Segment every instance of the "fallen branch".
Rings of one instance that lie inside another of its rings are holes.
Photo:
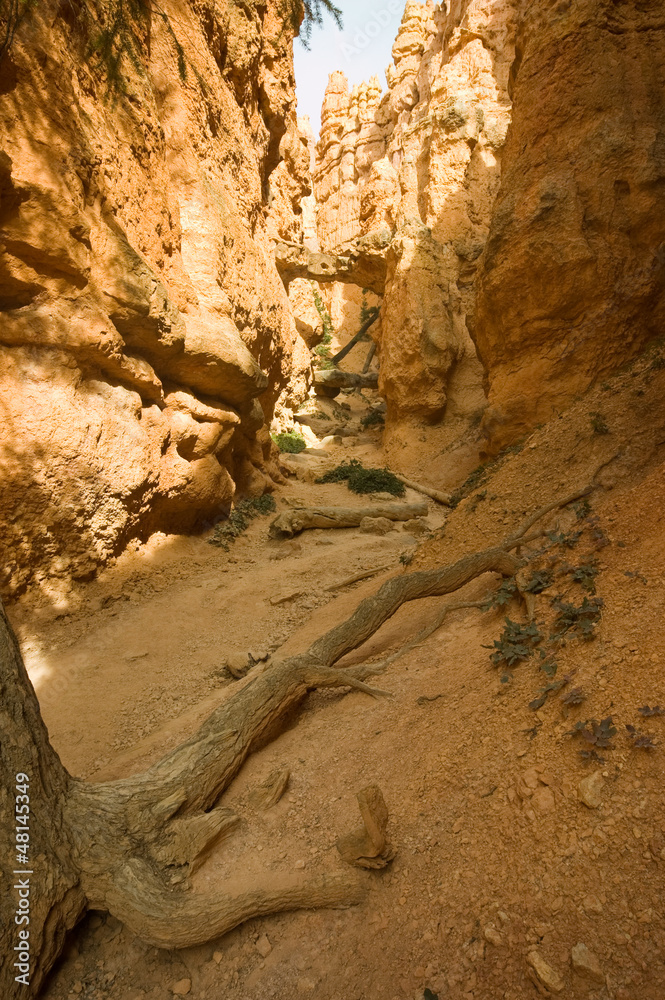
[[[385,504],[370,507],[366,506],[350,508],[340,507],[304,507],[285,512],[277,516],[270,525],[269,532],[271,538],[290,538],[304,530],[312,528],[342,528],[358,526],[365,517],[374,518],[383,517],[395,521],[404,521],[427,515],[426,502],[410,504]]]
[[[365,361],[362,370],[363,374],[367,373],[369,369],[377,348],[377,345],[375,341],[372,341]]]
[[[365,897],[365,876],[348,871],[284,877],[268,872],[248,878],[242,870],[242,857],[234,862],[240,869],[225,885],[194,893],[189,888],[189,874],[214,846],[248,826],[222,799],[250,752],[277,732],[312,689],[351,687],[376,697],[385,694],[363,683],[382,669],[379,663],[343,668],[334,666],[344,655],[361,646],[407,602],[453,593],[486,572],[513,577],[525,563],[509,550],[526,542],[528,528],[543,515],[589,492],[585,489],[539,509],[515,534],[493,548],[466,556],[449,566],[394,576],[357,606],[351,616],[328,631],[301,654],[257,667],[188,739],[144,772],[116,781],[92,783],[70,777],[53,750],[13,632],[0,604],[0,725],[3,735],[0,775],[3,787],[12,787],[29,772],[34,849],[39,858],[38,906],[31,913],[30,941],[35,941],[30,982],[35,992],[62,950],[66,934],[89,908],[108,910],[148,943],[164,948],[190,947],[207,942],[249,918],[290,908],[350,905]],[[5,954],[12,954],[14,897],[0,898],[0,942]],[[20,995],[10,962],[0,966],[0,994],[12,1000]],[[449,604],[434,621],[397,653],[424,639],[455,606]],[[0,834],[5,858],[14,853],[14,828],[7,823]],[[374,809],[369,819],[384,828],[382,814]],[[248,867],[254,867],[253,848],[248,848]],[[476,606],[478,602],[464,602],[457,607]]]
[[[379,310],[377,307],[370,315],[361,326],[357,333],[351,339],[337,354],[333,355],[330,359],[333,363],[337,363],[347,356],[356,344],[363,339],[371,325],[375,322],[379,315]]]
[[[383,566],[358,572],[334,584],[328,586],[323,589],[327,592],[338,590],[357,582],[375,575],[391,568],[389,564]]]
[[[452,503],[452,496],[442,492],[415,482],[397,473],[393,473],[397,479],[405,485],[413,490],[429,497],[439,503],[450,507]]]

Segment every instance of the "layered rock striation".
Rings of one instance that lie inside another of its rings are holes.
[[[349,92],[343,73],[332,74],[325,98],[314,183],[317,202],[320,246],[341,254],[351,244],[384,233],[386,272],[381,329],[381,387],[388,404],[387,443],[397,445],[396,461],[402,461],[402,425],[444,425],[451,440],[484,408],[483,373],[468,329],[474,306],[476,268],[486,240],[500,179],[501,155],[510,118],[509,76],[514,57],[516,10],[510,0],[455,0],[448,6],[408,1],[393,49],[393,65],[387,69],[388,91],[383,95],[377,78]]]
[[[493,453],[556,413],[599,378],[626,363],[662,330],[665,173],[665,13],[657,0],[630,5],[584,0],[456,0],[438,5],[408,0],[387,73],[388,91],[383,94],[377,77],[349,92],[343,73],[332,74],[325,98],[314,179],[321,250],[343,257],[359,241],[381,234],[385,242],[386,274],[380,331],[381,387],[388,403],[387,444],[394,460],[403,465],[404,427],[435,428],[439,444],[482,415],[483,451]]]
[[[235,492],[257,494],[271,487],[271,445],[266,425],[279,395],[304,391],[309,357],[296,329],[275,264],[270,234],[301,238],[297,202],[309,190],[307,153],[296,123],[291,34],[280,17],[259,2],[211,2],[118,5],[100,0],[45,1],[29,9],[0,68],[0,531],[5,595],[58,575],[86,577],[131,539],[151,532],[192,530],[227,514]]]
[[[514,72],[514,114],[503,156],[502,184],[493,209],[489,238],[480,265],[474,338],[489,375],[489,407],[482,421],[492,450],[496,450],[562,408],[599,378],[627,363],[650,339],[662,336],[665,314],[665,10],[658,0],[623,5],[604,0],[576,0],[555,4],[542,1],[526,5],[520,21]]]

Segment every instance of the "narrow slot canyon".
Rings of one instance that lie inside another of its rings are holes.
[[[665,13],[657,0],[463,0],[335,5],[327,0],[5,0],[0,7],[0,731],[3,895],[0,899],[0,993],[9,1000],[293,1000],[522,1000],[549,995],[585,1000],[661,1000],[665,993],[665,805],[663,799],[665,554],[662,511],[665,505]]]

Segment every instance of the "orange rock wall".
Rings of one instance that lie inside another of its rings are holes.
[[[54,576],[86,577],[133,538],[155,531],[186,531],[211,522],[227,513],[234,493],[262,493],[271,483],[270,441],[266,426],[278,396],[300,395],[305,390],[308,352],[294,325],[268,236],[272,230],[299,236],[298,199],[309,190],[307,149],[296,127],[291,35],[271,7],[257,3],[164,0],[159,11],[150,7],[113,41],[113,56],[119,55],[117,82],[99,52],[106,7],[94,0],[40,0],[19,28],[9,57],[0,68],[0,547],[3,593],[15,593],[34,580],[46,587]]]
[[[382,94],[378,77],[349,92],[344,74],[332,73],[322,111],[322,127],[314,178],[321,248],[341,251],[346,240],[387,231],[387,274],[380,329],[380,387],[388,406],[385,442],[390,460],[406,471],[421,447],[423,435],[433,434],[432,447],[439,450],[459,437],[484,408],[483,374],[469,330],[475,299],[475,272],[489,229],[493,202],[499,187],[502,151],[511,111],[508,82],[514,55],[516,10],[509,0],[454,0],[448,5],[408,1],[393,49],[393,63],[387,70],[388,90]],[[424,428],[417,448],[411,447],[414,428]]]
[[[665,323],[665,9],[659,0],[623,4],[604,0],[539,1],[526,5],[520,25],[514,74],[514,115],[503,156],[502,181],[479,274],[474,336],[489,376],[489,408],[482,422],[493,452],[561,409],[598,378],[622,366],[653,337],[662,336]]]

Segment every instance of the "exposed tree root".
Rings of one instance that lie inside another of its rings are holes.
[[[38,952],[32,980],[36,989],[61,949],[65,933],[88,907],[107,909],[130,926],[137,935],[161,948],[184,947],[208,941],[251,917],[291,908],[346,905],[360,901],[366,884],[361,875],[348,872],[277,882],[274,877],[249,885],[241,873],[217,893],[191,893],[187,887],[188,875],[213,847],[235,830],[239,819],[220,799],[254,747],[273,733],[312,688],[349,686],[375,696],[384,694],[363,683],[386,664],[365,664],[345,669],[334,667],[341,657],[364,644],[406,602],[452,593],[486,572],[513,577],[525,563],[510,551],[528,540],[528,529],[543,515],[586,494],[586,489],[552,503],[533,514],[507,541],[438,569],[404,574],[388,579],[373,595],[361,601],[351,616],[316,640],[304,653],[257,668],[191,737],[143,773],[120,780],[95,784],[74,779],[67,773],[51,747],[14,635],[0,606],[0,719],[4,736],[0,766],[5,789],[14,785],[16,772],[31,771],[31,804],[42,830],[35,842],[43,881],[30,932]],[[0,945],[11,955],[12,900],[0,901]],[[398,656],[430,634],[454,607],[478,606],[478,602],[465,602],[445,608],[430,625],[398,652]],[[0,993],[13,998],[20,994],[8,963],[0,967]],[[5,856],[10,858],[13,832],[7,823],[3,843]]]

